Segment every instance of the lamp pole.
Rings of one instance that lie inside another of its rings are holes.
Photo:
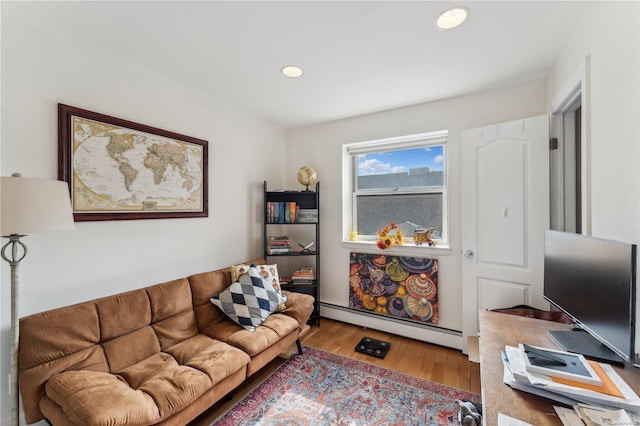
[[[19,239],[25,235],[13,234],[8,236],[9,242],[4,245],[0,254],[3,259],[8,262],[11,268],[11,374],[11,384],[10,391],[12,402],[11,406],[12,408],[12,426],[19,426],[19,399],[18,376],[18,355],[19,333],[19,322],[18,318],[19,304],[19,276],[18,271],[21,260],[27,255],[27,247]],[[6,251],[11,246],[11,257],[7,257]],[[18,251],[19,246],[23,249],[21,256]]]
[[[29,178],[23,178],[19,173],[15,173],[10,177],[0,177],[0,235],[10,240],[0,249],[0,256],[9,263],[11,270],[11,362],[10,383],[12,426],[19,426],[20,411],[19,400],[19,284],[18,270],[20,263],[27,254],[27,247],[20,239],[28,234],[44,232],[70,230],[74,228],[74,223],[68,184],[63,181]]]

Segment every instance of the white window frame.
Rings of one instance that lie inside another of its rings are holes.
[[[448,225],[449,221],[448,212],[448,151],[447,147],[448,137],[448,131],[444,130],[368,141],[346,144],[342,146],[342,215],[343,222],[342,233],[343,242],[350,244],[367,244],[376,246],[376,236],[354,236],[350,234],[356,221],[356,194],[354,190],[357,177],[357,167],[355,155],[391,150],[395,150],[425,147],[432,145],[442,145],[444,158],[443,171],[443,186],[436,189],[430,187],[410,189],[400,192],[404,195],[414,193],[422,194],[433,193],[442,193],[442,226],[440,238],[436,239],[436,246],[431,247],[427,245],[415,246],[411,235],[405,235],[405,244],[400,247],[394,246],[384,251],[390,253],[417,249],[424,251],[443,249],[449,249],[448,242],[449,234]],[[359,195],[387,194],[387,192],[364,190]]]

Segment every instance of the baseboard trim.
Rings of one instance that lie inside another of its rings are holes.
[[[355,311],[349,308],[324,302],[320,302],[320,312],[322,317],[336,320],[364,327],[394,334],[439,345],[461,350],[463,346],[462,337],[462,332],[433,326],[419,324],[415,324],[397,319],[383,317],[379,315],[371,314],[365,312]]]

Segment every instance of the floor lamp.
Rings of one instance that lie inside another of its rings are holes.
[[[11,395],[12,426],[19,426],[18,354],[19,334],[19,305],[18,290],[19,286],[18,269],[21,261],[27,255],[27,247],[21,240],[26,234],[53,231],[70,230],[74,228],[74,224],[68,184],[62,181],[28,178],[23,178],[18,174],[13,174],[12,177],[0,177],[0,235],[10,240],[1,249],[1,257],[9,263],[11,270]]]

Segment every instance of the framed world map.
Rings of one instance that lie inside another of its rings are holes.
[[[208,217],[208,142],[202,140],[66,105],[58,104],[59,132],[58,150],[59,154],[59,179],[69,183],[75,221],[87,221],[200,217]]]

